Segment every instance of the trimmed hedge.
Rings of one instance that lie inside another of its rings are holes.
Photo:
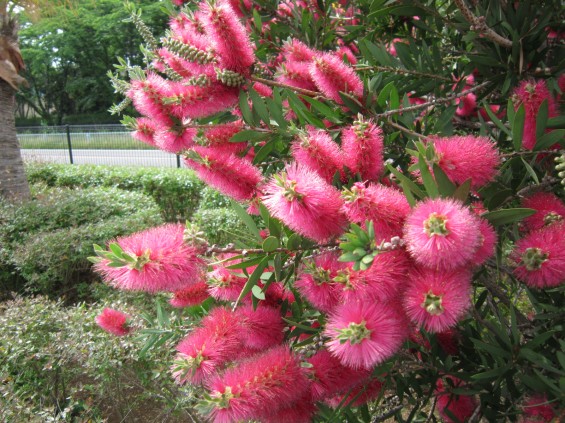
[[[151,198],[141,193],[129,192],[115,188],[92,188],[81,190],[60,189],[43,189],[35,193],[35,199],[19,206],[0,203],[0,266],[3,270],[0,274],[0,280],[4,292],[11,290],[39,293],[55,297],[63,296],[68,299],[76,298],[78,282],[86,282],[94,278],[87,257],[92,255],[92,243],[103,244],[115,237],[132,233],[162,223],[162,219],[159,208]]]
[[[75,187],[103,186],[140,191],[152,197],[162,210],[164,220],[170,222],[183,221],[191,218],[198,206],[204,186],[191,170],[183,169],[123,167],[30,163],[26,167],[29,183],[45,182],[50,186]]]

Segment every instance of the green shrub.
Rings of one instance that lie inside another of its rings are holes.
[[[0,275],[4,291],[9,290],[22,290],[54,296],[63,296],[69,300],[75,299],[77,292],[77,281],[90,281],[93,277],[87,257],[92,255],[92,243],[103,244],[110,239],[135,232],[163,223],[158,207],[151,198],[140,193],[126,191],[115,188],[91,188],[82,190],[64,189],[47,190],[41,188],[35,191],[36,199],[19,206],[0,203],[0,263],[5,270]]]
[[[27,167],[27,172],[30,183],[44,182],[51,186],[79,187],[96,186],[108,186],[131,190],[137,190],[153,197],[161,209],[164,219],[171,222],[189,220],[198,206],[203,185],[193,172],[186,169],[117,167],[85,165],[69,165],[30,163]]]
[[[104,307],[111,307],[125,312],[132,316],[132,324],[137,328],[143,323],[138,316],[148,308],[138,297],[135,302],[123,294],[120,300],[115,295],[104,303],[90,308],[82,304],[64,308],[60,302],[53,302],[43,297],[20,298],[0,304],[0,325],[2,332],[0,339],[0,372],[2,379],[0,386],[0,421],[10,422],[83,421],[168,421],[172,422],[189,421],[192,397],[186,388],[177,387],[170,378],[156,377],[168,371],[170,364],[167,354],[178,339],[174,338],[159,348],[153,348],[143,355],[138,354],[144,340],[136,336],[112,337],[97,327],[94,320]]]
[[[224,208],[210,209],[200,208],[195,214],[192,221],[204,232],[206,238],[210,244],[226,245],[249,237],[249,231],[245,225],[232,208]]]
[[[227,208],[231,208],[231,203],[229,198],[218,191],[210,187],[206,186],[201,190],[201,197],[199,207],[199,209],[208,209]]]

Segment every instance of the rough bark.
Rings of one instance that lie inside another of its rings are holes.
[[[20,149],[16,133],[14,112],[15,110],[15,92],[9,84],[0,79],[0,196],[11,201],[20,201],[30,198],[30,191],[21,156]]]

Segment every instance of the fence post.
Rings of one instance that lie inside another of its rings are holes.
[[[176,157],[177,168],[180,168],[181,166],[180,155],[177,154]]]
[[[66,126],[66,131],[68,147],[69,152],[70,164],[74,164],[72,150],[71,137],[70,132],[70,128],[68,124],[64,126]]]

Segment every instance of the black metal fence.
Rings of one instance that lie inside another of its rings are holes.
[[[174,167],[183,166],[179,156],[161,151],[132,138],[129,131],[122,125],[75,125],[53,126],[23,127],[17,128],[18,138],[24,160],[60,163],[133,166]]]

